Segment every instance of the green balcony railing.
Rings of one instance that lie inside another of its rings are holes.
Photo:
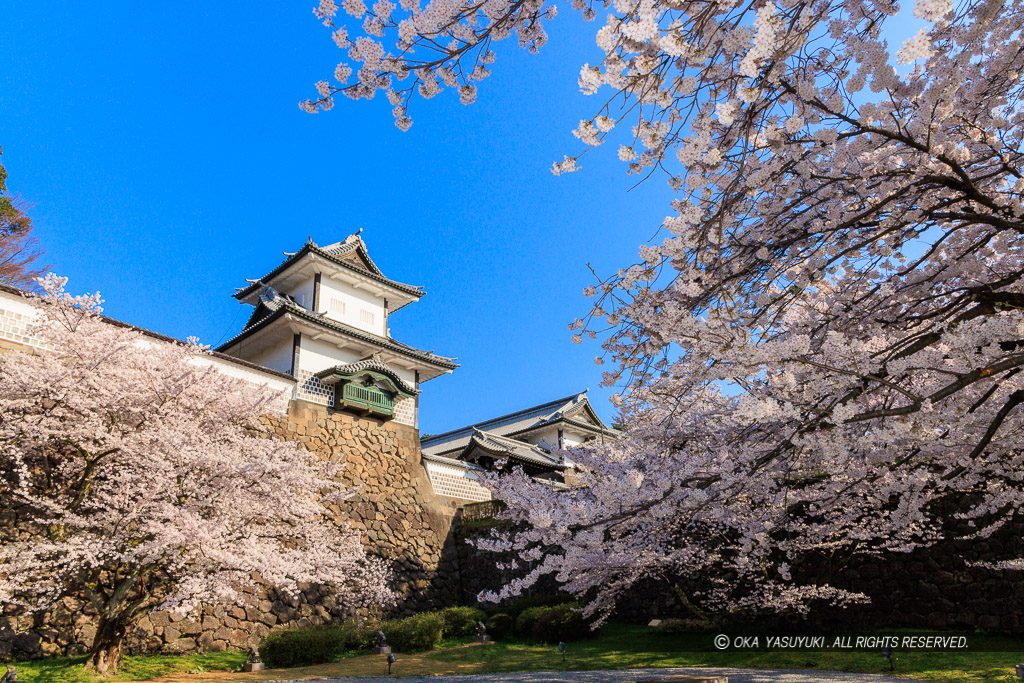
[[[379,415],[392,416],[394,411],[394,402],[393,397],[377,388],[354,383],[345,383],[341,389],[340,402],[347,407]]]

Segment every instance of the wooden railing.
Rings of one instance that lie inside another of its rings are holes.
[[[369,412],[381,415],[392,415],[394,411],[394,402],[392,397],[384,392],[374,387],[368,387],[354,383],[346,383],[342,389],[341,402],[348,407],[364,409]]]

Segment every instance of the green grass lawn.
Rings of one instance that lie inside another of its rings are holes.
[[[722,667],[811,669],[879,673],[889,670],[887,662],[876,652],[808,651],[769,652],[747,651],[716,651],[711,644],[711,634],[668,634],[643,626],[609,624],[596,638],[568,643],[566,663],[552,645],[511,641],[469,647],[466,640],[445,642],[439,650],[417,654],[397,653],[396,676],[555,670],[585,670],[645,667]],[[350,656],[333,663],[293,670],[273,670],[257,674],[215,674],[238,670],[245,658],[243,652],[196,655],[127,657],[123,672],[109,681],[138,681],[162,678],[167,681],[254,681],[298,677],[358,675],[381,675],[383,657],[371,655]],[[1008,683],[1015,680],[1014,665],[1024,659],[1024,641],[992,636],[973,635],[970,646],[993,651],[955,652],[897,652],[896,675],[945,683]],[[100,679],[83,674],[81,667],[84,657],[18,662],[19,683],[93,683]]]
[[[62,657],[28,661],[14,662],[18,675],[18,683],[84,683],[134,681],[150,680],[173,673],[200,673],[210,671],[234,671],[239,669],[246,659],[246,654],[239,652],[223,652],[187,655],[128,656],[124,658],[122,671],[118,675],[105,678],[84,672],[83,667],[86,656]],[[5,669],[0,664],[0,673]]]
[[[447,648],[427,654],[428,658],[453,664],[478,665],[481,671],[496,672],[539,670],[586,670],[643,667],[692,667],[784,668],[834,670],[868,673],[888,673],[888,663],[879,653],[830,651],[747,652],[732,650],[720,652],[712,649],[712,634],[668,634],[646,627],[609,623],[595,639],[569,643],[565,664],[553,646],[511,642],[473,648]],[[994,636],[977,635],[970,638],[971,646],[1003,651],[973,652],[898,652],[895,674],[928,681],[978,683],[1019,681],[1014,674],[1014,664],[1024,660],[1024,641]]]

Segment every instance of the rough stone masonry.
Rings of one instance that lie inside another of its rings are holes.
[[[287,419],[266,418],[265,426],[274,437],[297,442],[323,458],[346,463],[340,477],[347,486],[359,487],[355,495],[330,507],[337,524],[352,524],[368,551],[393,561],[398,615],[458,603],[461,596],[457,557],[451,537],[455,502],[434,495],[421,461],[417,428],[335,411],[304,401],[291,401]],[[207,607],[196,617],[182,618],[168,612],[155,612],[143,618],[129,638],[129,648],[136,652],[185,652],[197,650],[215,651],[255,644],[273,628],[319,624],[344,615],[344,607],[336,604],[326,588],[308,587],[300,598],[290,599],[270,592],[254,596],[250,605]],[[95,616],[89,603],[68,596],[47,613],[33,614],[0,607],[0,658],[79,653],[88,649],[95,631]]]

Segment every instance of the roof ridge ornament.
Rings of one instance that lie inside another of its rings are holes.
[[[279,303],[283,300],[287,304],[288,299],[284,297],[274,288],[268,285],[260,283],[261,287],[259,291],[259,298],[261,302],[268,303]]]

